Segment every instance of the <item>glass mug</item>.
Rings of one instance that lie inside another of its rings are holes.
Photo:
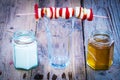
[[[67,67],[70,62],[70,58],[71,52],[70,54],[71,46],[71,41],[72,41],[71,37],[74,23],[74,19],[73,21],[71,17],[71,19],[65,19],[61,18],[55,19],[44,18],[44,22],[42,24],[46,25],[42,27],[45,27],[46,29],[45,28],[46,32],[47,42],[48,56],[49,62],[51,66],[58,69],[62,69],[66,67]]]
[[[13,55],[13,60],[15,68],[19,69],[23,69],[28,70],[32,68],[37,66],[38,64],[37,48],[37,44],[35,36],[33,32],[31,31],[19,31],[14,33],[12,42],[13,44],[13,52],[14,50]]]
[[[108,31],[96,31],[98,30],[94,31],[93,32],[90,37],[88,41],[88,45],[87,56],[87,64],[92,68],[96,70],[101,70],[110,69],[108,68],[112,65],[113,61],[114,44],[114,41],[110,32]]]

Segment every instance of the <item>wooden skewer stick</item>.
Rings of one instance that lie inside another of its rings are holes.
[[[31,16],[35,14],[36,13],[19,13],[15,15],[18,16],[27,16],[25,15],[29,16],[31,15]]]
[[[16,14],[16,16],[31,16],[35,14],[36,13],[20,13]],[[104,16],[96,15],[92,15],[95,17],[102,18],[108,18],[110,17]]]
[[[110,17],[104,16],[96,15],[92,15],[95,17],[102,18],[108,18]]]

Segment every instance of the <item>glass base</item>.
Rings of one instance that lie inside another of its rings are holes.
[[[69,63],[63,64],[58,64],[50,63],[50,65],[54,68],[59,69],[63,69],[67,67]]]
[[[14,69],[21,70],[26,70],[27,71],[35,68],[39,65],[38,64],[29,68],[25,68],[13,66],[16,68]]]
[[[60,56],[58,57],[59,56],[55,57],[57,56],[50,58],[50,65],[54,68],[59,69],[63,69],[67,67],[70,62],[69,57]]]
[[[112,61],[110,65],[99,65],[91,64],[87,61],[88,66],[95,70],[108,70],[113,63]]]

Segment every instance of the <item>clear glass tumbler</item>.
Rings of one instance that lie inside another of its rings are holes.
[[[72,39],[71,38],[74,24],[74,20],[72,18],[70,19],[65,19],[61,18],[55,19],[49,19],[45,18],[46,35],[47,36],[48,48],[48,56],[50,65],[55,68],[60,69],[65,68],[70,62],[70,57],[71,43]]]
[[[94,31],[93,32],[90,37],[88,41],[88,45],[87,56],[87,64],[92,68],[96,70],[101,70],[110,69],[108,68],[112,65],[113,61],[114,44],[114,39],[113,41],[112,34],[108,31],[96,31],[98,30]]]
[[[13,60],[15,68],[28,70],[32,68],[37,66],[38,64],[37,48],[37,44],[35,36],[33,32],[31,31],[19,31],[14,33],[12,42],[13,44]]]

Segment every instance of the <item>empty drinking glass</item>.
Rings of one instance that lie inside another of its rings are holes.
[[[67,67],[70,62],[70,57],[71,53],[70,52],[71,48],[71,44],[72,40],[71,38],[74,24],[74,20],[72,19],[62,19],[64,18],[52,19],[44,18],[45,24],[44,22],[45,26],[43,27],[46,27],[46,33],[48,45],[48,56],[50,65],[55,68],[61,69]]]

